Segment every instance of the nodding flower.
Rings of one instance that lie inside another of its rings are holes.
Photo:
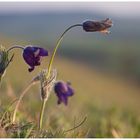
[[[9,64],[12,60],[13,56],[9,59],[8,57],[8,53],[5,48],[6,47],[0,46],[0,81],[2,77],[3,76],[6,69]]]
[[[113,24],[111,19],[107,18],[107,19],[100,21],[94,21],[90,20],[83,22],[83,29],[87,32],[99,32],[106,33],[107,34],[111,32],[107,30],[109,29],[108,28],[112,27]]]
[[[35,67],[36,66],[40,65],[41,61],[41,57],[49,56],[48,55],[48,51],[45,49],[40,47],[34,46],[30,45],[32,46],[26,46],[28,47],[24,48],[23,53],[23,57],[25,61],[30,67],[28,70],[29,70],[29,72],[33,71]]]
[[[68,103],[68,97],[73,96],[74,92],[75,91],[71,88],[70,83],[66,83],[63,81],[59,81],[55,84],[54,88],[56,95],[58,98],[58,102],[57,103],[59,104],[63,102],[66,106]]]

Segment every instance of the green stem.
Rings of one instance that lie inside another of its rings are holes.
[[[57,51],[57,49],[58,49],[60,44],[63,39],[64,35],[71,29],[78,26],[82,26],[82,24],[76,24],[74,25],[73,25],[67,28],[62,34],[58,40],[56,44],[56,48],[55,46],[53,53],[49,62],[48,69],[48,71],[46,77],[49,78],[51,71],[52,66],[55,55]],[[42,125],[44,113],[46,102],[48,100],[43,100],[42,103],[41,111],[39,121],[39,130],[43,129],[42,128]]]
[[[79,127],[86,121],[87,117],[86,117],[82,120],[84,121],[82,121],[76,126],[75,126],[72,128],[64,131],[64,133],[66,133],[70,131],[72,131]]]
[[[48,68],[47,79],[50,75],[51,69],[54,58],[57,51],[57,49],[58,49],[60,44],[63,39],[64,36],[71,28],[79,26],[82,26],[82,24],[76,24],[74,25],[73,25],[66,29],[63,33],[58,40],[56,44],[56,47],[55,47],[52,55],[49,63]]]
[[[40,117],[39,126],[39,130],[43,129],[42,128],[43,118],[45,109],[46,101],[48,100],[43,99],[41,109]]]
[[[16,119],[16,116],[20,103],[27,92],[32,86],[33,85],[36,83],[32,82],[29,84],[28,85],[23,91],[20,96],[18,100],[15,108],[14,111],[12,119],[12,123],[14,123]]]
[[[24,47],[22,46],[17,45],[12,47],[11,47],[6,51],[8,52],[16,48],[18,48],[24,50]]]

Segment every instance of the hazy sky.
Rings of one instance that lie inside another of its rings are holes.
[[[91,12],[96,10],[97,11],[103,12],[105,13],[114,14],[118,16],[135,16],[140,15],[140,2],[103,2],[66,2],[29,2],[0,2],[0,13],[17,12],[27,12],[25,13],[32,12],[49,11],[71,11],[76,10],[91,11]]]

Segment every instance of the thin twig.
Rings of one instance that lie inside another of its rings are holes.
[[[15,99],[8,107],[4,113],[3,114],[0,120],[0,123],[2,121],[5,115],[13,104],[19,99]]]
[[[17,103],[13,114],[12,121],[14,123],[16,118],[16,114],[19,107],[21,101],[27,92],[36,82],[32,81],[32,83],[31,81],[29,85],[28,83],[28,86],[24,89],[19,98]]]
[[[78,126],[75,126],[72,128],[64,131],[64,133],[66,133],[70,131],[72,131],[79,127],[86,121],[87,117],[85,117],[81,123],[80,121],[80,124],[76,125]]]

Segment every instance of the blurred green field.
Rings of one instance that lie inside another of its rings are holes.
[[[126,2],[122,3],[118,2],[114,3],[110,2],[107,3],[89,2],[80,3],[82,2],[57,3],[39,2],[28,3],[24,2],[20,3],[16,2],[12,3],[11,2],[5,3],[0,3],[0,38],[1,44],[7,48],[16,44],[25,46],[29,44],[37,45],[48,49],[51,54],[57,40],[66,28],[77,23],[82,23],[86,20],[102,20],[108,18],[112,19],[113,23],[112,29],[110,28],[111,34],[105,35],[96,32],[92,33],[86,32],[80,27],[74,28],[65,36],[58,51],[53,67],[57,69],[58,73],[57,81],[58,80],[70,81],[75,92],[75,94],[69,100],[68,107],[63,104],[57,106],[57,98],[54,92],[52,92],[46,106],[43,124],[43,131],[39,132],[38,129],[40,110],[41,106],[40,89],[40,85],[38,84],[32,87],[24,98],[20,105],[15,124],[11,123],[11,118],[15,107],[15,103],[8,111],[8,106],[16,99],[18,98],[29,83],[43,68],[47,68],[50,57],[43,59],[43,63],[32,72],[28,73],[28,66],[24,61],[21,55],[21,50],[17,49],[12,52],[15,54],[13,62],[9,66],[0,84],[0,137],[29,138],[49,138],[92,138],[112,138],[125,137],[132,138],[140,137],[140,109],[139,111],[140,103],[140,49],[139,44],[140,30],[139,26],[140,22],[140,3]]]
[[[58,72],[58,80],[70,81],[75,91],[75,95],[69,99],[69,103],[68,106],[61,105],[57,106],[57,99],[53,91],[49,99],[46,107],[44,120],[43,125],[44,129],[52,131],[54,135],[51,137],[140,137],[139,130],[140,132],[140,120],[139,116],[140,112],[139,108],[140,104],[139,100],[140,96],[140,88],[132,82],[130,82],[118,76],[97,71],[92,67],[84,63],[72,60],[65,57],[56,57],[55,59],[54,68],[56,68]],[[20,96],[21,91],[27,86],[30,81],[42,68],[46,68],[48,63],[49,58],[44,59],[41,67],[36,68],[34,72],[29,73],[27,69],[28,67],[20,55],[22,51],[18,50],[14,50],[15,55],[14,60],[8,68],[5,76],[2,80],[0,94],[1,94],[0,103],[0,107],[2,108],[6,106],[16,98]],[[32,121],[33,123],[38,124],[39,112],[41,104],[40,95],[40,85],[36,85],[31,89],[29,90],[27,95],[24,99],[21,105],[18,113],[17,122],[21,123],[28,122]],[[58,132],[72,128],[81,122],[86,115],[88,119],[78,128],[63,135]],[[9,46],[13,42],[5,39],[5,46]]]

